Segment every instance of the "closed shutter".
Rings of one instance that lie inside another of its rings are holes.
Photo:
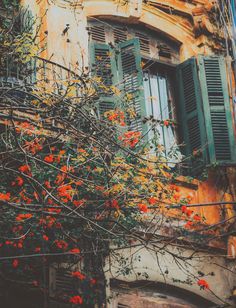
[[[177,80],[179,84],[179,109],[181,133],[185,144],[184,154],[193,157],[194,152],[198,153],[196,162],[191,159],[194,168],[199,167],[200,158],[206,164],[226,164],[236,162],[235,138],[233,124],[233,116],[230,107],[230,103],[227,82],[225,63],[223,58],[215,56],[210,57],[198,56],[198,66],[195,58],[192,58],[179,65],[177,69]],[[199,158],[199,153],[202,156]]]
[[[143,119],[146,115],[146,111],[144,98],[143,77],[141,65],[140,45],[138,40],[139,39],[135,38],[118,44],[118,49],[119,51],[118,56],[119,78],[119,83],[121,86],[124,95],[127,99],[127,104],[126,108],[133,110],[134,112],[133,116],[128,113],[128,118],[129,126],[130,130],[135,131],[140,131],[144,135],[146,135],[147,129],[147,125],[143,123]]]
[[[193,164],[194,168],[198,169],[202,164],[207,162],[207,153],[206,149],[207,145],[202,103],[200,87],[198,76],[197,67],[195,58],[192,58],[180,64],[177,68],[177,78],[179,94],[179,108],[178,108],[180,120],[180,127],[181,135],[183,139],[184,145],[183,151],[187,158],[187,162]],[[193,159],[196,152],[198,159]]]
[[[207,135],[210,163],[231,162],[236,160],[235,138],[234,136],[232,114],[230,107],[230,103],[228,89],[226,73],[225,62],[223,57],[207,57],[199,56],[199,74],[203,98],[203,104],[205,120],[207,130],[206,131]]]

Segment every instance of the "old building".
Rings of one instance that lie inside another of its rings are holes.
[[[40,31],[42,39],[47,33],[46,46],[41,55],[49,64],[54,66],[58,78],[63,79],[62,67],[78,73],[84,68],[95,67],[101,62],[106,64],[95,72],[101,77],[106,85],[121,85],[122,91],[133,96],[132,102],[136,110],[136,117],[131,120],[131,127],[144,133],[148,142],[152,134],[150,127],[142,121],[146,117],[152,117],[158,121],[167,120],[176,125],[166,125],[159,129],[160,139],[167,152],[174,152],[172,163],[179,174],[176,184],[181,187],[180,194],[191,197],[194,212],[204,217],[209,229],[219,226],[224,230],[224,236],[213,236],[209,242],[208,236],[195,240],[198,236],[195,231],[192,242],[170,245],[170,253],[188,255],[194,253],[190,266],[196,268],[196,277],[201,271],[211,287],[212,292],[201,288],[188,278],[188,269],[182,264],[176,263],[173,256],[160,254],[157,260],[154,252],[137,248],[128,249],[120,252],[126,261],[122,265],[116,260],[106,265],[109,284],[107,292],[110,297],[110,307],[211,307],[215,304],[222,305],[229,302],[233,307],[234,289],[236,284],[235,273],[236,243],[234,218],[235,214],[236,195],[235,92],[235,59],[236,51],[233,24],[235,20],[235,5],[233,1],[231,6],[220,1],[198,0],[189,1],[177,0],[156,0],[150,1],[132,0],[86,0],[82,1],[72,0],[23,0],[22,3],[41,24]],[[113,108],[118,103],[111,96],[101,98],[100,113]],[[168,228],[168,222],[160,232],[160,236],[173,236],[173,229]],[[127,267],[131,258],[135,261],[133,267],[127,272],[121,270]],[[113,57],[111,50],[115,47],[118,52],[117,57]],[[198,177],[205,170],[205,179]],[[195,179],[189,182],[189,175]],[[56,280],[53,284],[57,289]]]

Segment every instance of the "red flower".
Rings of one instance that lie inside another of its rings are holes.
[[[116,201],[115,199],[111,201],[111,207],[114,208],[119,209],[119,205],[117,199]]]
[[[201,221],[201,217],[197,214],[193,216],[193,219],[196,221]]]
[[[29,213],[25,214],[18,214],[16,218],[16,221],[21,221],[25,219],[30,219],[33,215]]]
[[[68,245],[65,241],[61,240],[56,240],[55,242],[56,246],[60,249],[64,249],[63,250],[67,249]]]
[[[83,181],[79,181],[75,182],[75,185],[79,186],[83,185]]]
[[[17,268],[19,264],[19,261],[16,259],[14,259],[12,263],[12,266],[15,268]]]
[[[3,201],[9,201],[10,199],[10,193],[0,193],[0,200]]]
[[[138,206],[140,211],[145,213],[148,212],[148,208],[146,204],[143,204],[142,203],[138,204]]]
[[[18,176],[16,179],[16,181],[12,182],[12,186],[19,185],[17,186],[22,186],[24,183],[23,179],[21,178],[23,177]]]
[[[190,217],[193,213],[193,211],[189,209],[187,209],[186,212],[185,212],[188,217]]]
[[[169,121],[168,120],[164,120],[163,123],[164,126],[169,126]]]
[[[19,171],[26,174],[30,174],[30,167],[27,165],[23,165],[17,169],[19,170]]]
[[[198,280],[197,284],[200,286],[200,289],[209,289],[209,284],[203,279],[199,279],[201,280]]]
[[[52,154],[49,155],[44,158],[44,161],[48,163],[52,163],[54,160],[54,158]]]
[[[84,205],[85,201],[86,200],[81,199],[83,200],[74,200],[73,203],[76,207],[79,206],[80,206]]]
[[[49,181],[45,181],[44,183],[46,188],[51,189],[52,188],[50,182]]]
[[[177,202],[179,200],[181,196],[179,192],[176,192],[173,196],[173,197]]]
[[[74,248],[69,251],[72,253],[79,254],[80,253],[80,249],[76,248]]]
[[[93,285],[95,285],[97,281],[96,282],[96,278],[95,280],[94,278],[90,280],[90,284]]]
[[[84,280],[86,276],[80,272],[78,271],[73,272],[71,273],[72,277],[77,278],[81,280]]]
[[[43,239],[46,241],[50,240],[49,239],[47,235],[43,235]]]
[[[83,300],[81,296],[77,295],[78,296],[74,296],[70,298],[69,302],[73,304],[82,304],[83,302]]]
[[[190,221],[188,221],[185,225],[184,227],[188,229],[189,228],[191,228],[193,223]]]
[[[148,201],[149,203],[149,204],[153,205],[157,203],[157,198],[153,197],[150,197]]]
[[[36,247],[34,251],[37,253],[39,253],[41,251],[41,247]]]
[[[182,213],[186,213],[187,209],[187,206],[184,205],[181,207]]]

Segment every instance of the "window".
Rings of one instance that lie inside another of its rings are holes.
[[[145,37],[142,32],[137,32],[130,28],[124,28],[102,23],[105,32],[99,36],[99,40],[106,40],[102,43],[96,41],[97,37],[93,33],[91,29],[94,25],[89,28],[92,34],[91,43],[91,61],[97,69],[96,74],[102,78],[104,84],[118,86],[121,91],[122,101],[128,94],[130,98],[127,102],[126,109],[134,109],[134,117],[128,117],[130,129],[141,131],[145,137],[143,143],[148,143],[153,135],[152,125],[144,120],[151,116],[158,123],[171,119],[178,123],[178,132],[183,145],[181,151],[185,156],[185,163],[189,163],[193,171],[200,172],[203,166],[210,165],[217,163],[224,164],[236,162],[235,138],[234,134],[232,112],[231,113],[224,58],[217,56],[192,58],[178,65],[177,49],[162,39],[155,39],[147,33]],[[159,139],[165,148],[166,155],[176,150],[178,142],[172,125],[158,126]],[[112,109],[121,103],[111,96],[102,98],[104,107],[106,101],[106,110]],[[176,161],[180,160],[181,155],[178,151],[174,153]],[[174,82],[175,94],[171,90],[173,83],[173,76],[177,77]],[[153,54],[154,45],[158,52]]]
[[[149,140],[153,140],[155,132],[157,133],[159,138],[159,142],[164,146],[164,150],[167,155],[171,156],[171,160],[179,160],[181,156],[178,149],[177,140],[174,129],[174,123],[175,123],[173,115],[174,113],[174,106],[173,101],[174,101],[171,89],[170,80],[170,76],[171,71],[166,68],[161,68],[157,65],[153,65],[150,69],[144,70],[143,74],[143,78],[145,101],[147,117],[153,119],[150,121],[148,133],[149,135]],[[165,123],[166,121],[166,125],[160,125],[160,123]]]

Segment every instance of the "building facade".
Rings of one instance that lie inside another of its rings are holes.
[[[236,243],[234,218],[236,201],[235,89],[234,57],[235,53],[232,25],[227,17],[228,7],[217,1],[201,0],[186,1],[180,0],[155,0],[151,1],[133,0],[86,0],[82,1],[72,0],[22,0],[22,4],[30,10],[40,25],[40,39],[43,49],[41,57],[50,62],[78,73],[84,71],[94,70],[107,86],[116,86],[132,96],[132,101],[136,114],[130,122],[132,129],[144,132],[148,141],[152,136],[152,130],[149,124],[144,123],[143,119],[151,117],[158,122],[168,121],[167,125],[162,126],[159,130],[159,136],[167,154],[172,156],[171,166],[179,175],[176,180],[182,196],[191,196],[191,204],[196,204],[193,212],[205,218],[204,223],[218,235],[222,234],[214,226],[220,226],[224,232],[224,237],[216,236],[201,245],[193,242],[169,247],[172,253],[187,255],[194,253],[190,266],[196,269],[196,277],[201,271],[206,276],[212,291],[201,289],[188,278],[188,268],[183,269],[181,264],[176,263],[173,257],[160,254],[156,261],[155,254],[145,249],[130,249],[119,252],[128,262],[122,265],[113,260],[112,265],[105,265],[109,285],[110,307],[173,307],[211,307],[215,304],[222,305],[228,303],[233,306],[234,290],[236,283],[235,273]],[[110,96],[102,97],[100,104],[100,114],[120,104]],[[160,232],[161,236],[173,235],[173,230],[166,225]],[[125,268],[131,257],[134,261],[133,269],[125,273],[120,268]],[[57,78],[64,78],[57,67]],[[198,176],[205,171],[205,179]],[[114,47],[118,56],[113,55]]]

